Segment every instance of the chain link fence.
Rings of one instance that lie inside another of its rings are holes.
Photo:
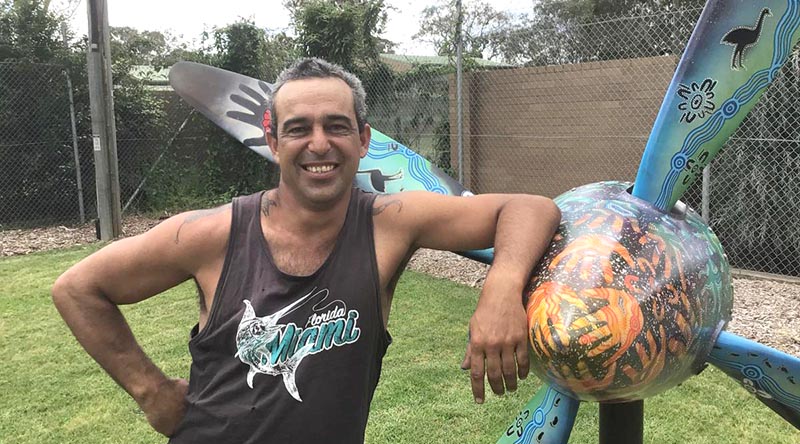
[[[89,174],[92,167],[92,154],[90,140],[72,131],[72,119],[75,111],[70,107],[68,78],[64,68],[56,65],[0,62],[0,227],[8,228],[80,222],[82,209],[84,221],[95,217],[93,174]]]
[[[576,186],[603,180],[633,180],[649,133],[681,54],[702,9],[688,8],[662,14],[631,17],[613,17],[551,29],[517,27],[500,31],[492,60],[464,60],[462,98],[456,95],[455,60],[443,57],[381,56],[387,68],[363,79],[368,95],[370,125],[414,149],[465,183],[474,192],[524,192],[555,196]],[[699,180],[682,200],[705,214],[724,246],[734,267],[800,278],[800,60],[796,54],[711,167],[706,195]],[[166,85],[149,85],[153,114],[142,120],[159,124],[137,124],[141,110],[117,109],[120,182],[124,212],[175,211],[197,205],[211,193],[221,202],[256,182],[265,187],[274,185],[278,174],[252,153],[226,139],[202,117],[192,112]],[[51,223],[72,223],[80,220],[77,179],[64,72],[59,67],[37,68],[34,75],[18,65],[0,64],[0,114],[0,223],[5,227]],[[77,137],[87,219],[95,218],[93,168],[90,139],[79,132]],[[461,108],[463,143],[459,147],[456,116]],[[247,157],[233,168],[234,157]],[[243,176],[251,177],[250,185],[240,183]]]

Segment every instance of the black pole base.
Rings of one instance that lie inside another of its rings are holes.
[[[643,426],[644,404],[643,400],[626,403],[600,403],[599,422],[599,444],[643,444]]]

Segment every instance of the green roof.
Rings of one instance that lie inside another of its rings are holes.
[[[146,84],[151,85],[163,85],[161,86],[169,85],[169,76],[170,68],[157,69],[149,65],[135,65],[131,67],[131,75],[136,78],[145,81]]]
[[[401,63],[405,63],[413,65],[448,65],[454,63],[455,59],[445,56],[418,56],[412,55],[390,54],[387,53],[379,55],[384,59]],[[480,58],[468,58],[472,61],[480,66],[495,67],[506,67],[511,65]]]

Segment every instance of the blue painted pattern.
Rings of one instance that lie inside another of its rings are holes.
[[[792,48],[793,35],[800,24],[800,0],[787,0],[788,8],[781,18],[775,32],[772,65],[753,74],[749,80],[743,85],[702,125],[689,133],[683,143],[681,150],[673,159],[671,169],[662,185],[659,195],[654,203],[656,207],[665,209],[672,195],[677,181],[685,165],[678,160],[691,158],[702,146],[717,137],[727,122],[735,117],[739,110],[746,104],[750,102],[771,83],[787,59]]]
[[[446,188],[442,185],[440,181],[430,170],[430,163],[418,154],[401,144],[394,142],[378,142],[371,139],[367,157],[376,160],[382,160],[394,157],[400,157],[406,159],[408,166],[408,172],[411,177],[424,186],[425,190],[445,195],[449,194]]]

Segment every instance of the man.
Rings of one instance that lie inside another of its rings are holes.
[[[491,195],[452,197],[420,192],[375,196],[352,188],[359,160],[366,155],[370,138],[363,87],[355,76],[319,59],[305,59],[283,72],[276,83],[268,143],[281,170],[278,188],[238,199],[221,208],[175,215],[143,235],[117,241],[78,263],[58,279],[52,291],[55,304],[82,346],[136,400],[152,426],[175,442],[314,442],[322,440],[345,443],[363,442],[368,410],[380,372],[382,358],[390,339],[386,330],[395,284],[415,249],[468,250],[495,246],[495,257],[470,324],[470,342],[465,363],[470,371],[475,402],[484,402],[484,375],[497,395],[512,389],[528,372],[526,314],[520,298],[532,268],[544,252],[561,218],[558,209],[548,198],[523,195]],[[116,306],[148,298],[190,279],[196,280],[200,295],[199,320],[189,344],[193,360],[189,382],[167,377],[145,356]]]

